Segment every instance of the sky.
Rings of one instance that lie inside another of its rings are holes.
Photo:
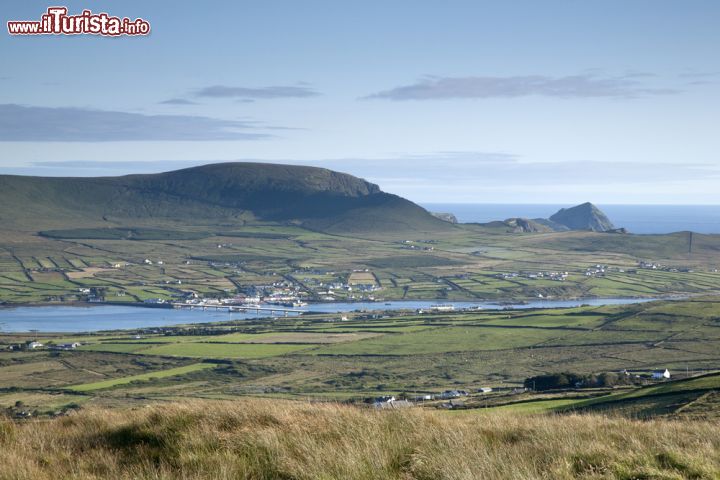
[[[49,6],[64,5],[74,15],[85,9],[150,22],[151,35],[134,37],[66,36],[10,36],[5,28],[0,43],[0,174],[55,176],[97,176],[166,171],[214,162],[257,161],[321,166],[357,175],[416,202],[476,203],[720,204],[720,54],[720,2],[712,0],[459,1],[396,0],[346,2],[330,1],[78,1],[45,3],[32,0],[3,1],[2,21],[38,20]]]

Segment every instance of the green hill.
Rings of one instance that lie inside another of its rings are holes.
[[[65,228],[127,225],[138,220],[169,220],[182,223],[209,224],[220,222],[239,224],[255,221],[290,222],[326,231],[429,230],[448,228],[448,224],[435,218],[422,208],[407,200],[381,191],[378,186],[353,176],[321,168],[259,163],[222,163],[157,174],[79,178],[57,177],[0,176],[0,221],[4,226],[36,230],[61,226]]]
[[[597,415],[533,416],[500,413],[468,415],[414,408],[380,411],[335,403],[297,402],[275,399],[236,399],[224,402],[171,402],[129,409],[90,408],[73,415],[42,421],[17,421],[0,419],[0,460],[3,466],[1,478],[47,480],[60,478],[91,479],[286,479],[407,480],[612,479],[717,479],[720,474],[720,460],[717,455],[720,433],[716,423],[693,420],[681,421],[657,420],[650,422]]]
[[[720,418],[720,374],[714,373],[668,382],[628,391],[599,397],[574,403],[569,408],[576,411],[597,412],[613,412],[637,418],[642,418],[658,416],[674,416],[710,418]]]

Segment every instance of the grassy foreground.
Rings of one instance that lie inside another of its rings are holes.
[[[92,478],[277,479],[370,479],[381,478],[414,479],[558,479],[589,478],[650,479],[720,479],[720,423],[710,422],[653,420],[641,421],[586,415],[548,416],[514,416],[504,413],[457,414],[419,409],[380,411],[341,405],[248,399],[235,402],[193,402],[157,405],[130,410],[89,409],[73,416],[46,421],[9,422],[0,419],[0,479]]]

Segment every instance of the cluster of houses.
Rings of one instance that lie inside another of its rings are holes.
[[[90,303],[99,303],[105,301],[105,288],[98,288],[94,287],[88,288],[80,287],[82,288],[78,288],[78,294],[80,298]]]
[[[243,304],[269,304],[291,306],[305,305],[308,295],[307,290],[311,289],[321,300],[334,301],[340,299],[376,301],[375,293],[382,290],[382,287],[373,282],[363,283],[337,280],[325,281],[305,276],[297,283],[293,281],[292,275],[320,274],[325,275],[334,274],[334,272],[328,272],[307,270],[293,273],[289,278],[270,283],[243,286],[237,295],[218,300],[202,298],[195,292],[178,290],[178,297],[183,303],[201,306],[209,306]],[[144,301],[149,304],[161,304],[168,302],[157,297]]]
[[[398,399],[394,396],[380,396],[375,399],[373,403],[373,407],[380,409],[391,409],[404,408],[409,407],[413,405],[410,401],[403,399]]]
[[[391,395],[380,396],[375,398],[370,402],[375,408],[382,409],[388,409],[409,407],[424,402],[441,402],[431,404],[438,408],[445,409],[455,409],[464,407],[463,401],[472,395],[484,395],[489,394],[495,391],[492,387],[481,387],[474,392],[470,392],[466,390],[454,389],[446,390],[438,394],[424,394],[406,398],[401,398]],[[623,369],[620,373],[628,377],[632,377],[639,380],[652,380],[657,382],[661,382],[671,380],[672,376],[669,370],[666,368],[647,372],[633,373]],[[497,389],[514,395],[528,392],[532,390],[531,388],[521,387],[509,387]],[[580,389],[585,385],[579,382],[573,386]]]
[[[544,271],[536,272],[533,271],[529,272],[503,272],[495,275],[496,279],[509,280],[520,278],[524,278],[534,280],[540,279],[558,281],[566,281],[570,272]],[[618,267],[611,267],[601,264],[596,264],[590,266],[585,269],[584,275],[588,277],[604,277],[611,271],[615,271],[619,273],[637,273],[637,269],[626,269]],[[681,267],[670,267],[652,262],[640,261],[637,267],[641,269],[660,270],[670,272],[692,273],[693,269]]]
[[[257,304],[262,303],[291,306],[297,306],[304,303],[303,298],[305,294],[299,286],[288,280],[282,280],[269,284],[245,286],[239,294],[232,298],[221,301],[226,304]]]
[[[568,277],[570,272],[542,271],[537,272],[505,272],[495,275],[496,278],[507,280],[518,278],[525,278],[533,280],[544,279],[542,280],[565,281]]]
[[[328,285],[338,285],[337,278],[334,271],[326,271],[315,269],[294,270],[291,275],[296,278],[300,278],[303,284],[308,287],[317,288],[327,288]],[[328,281],[327,276],[332,279]]]
[[[357,283],[350,286],[349,284],[347,288],[343,288],[348,291],[371,292],[375,292],[383,289],[374,283]]]
[[[324,281],[307,277],[303,277],[303,282],[307,287],[311,286],[317,290],[318,295],[325,296],[327,300],[334,300],[334,296],[343,291],[343,296],[348,296],[352,298],[353,292],[363,294],[372,293],[383,289],[374,282],[370,282],[366,283],[351,281],[349,276],[348,281],[343,281],[335,279],[332,281]],[[370,269],[356,269],[352,273],[368,273]],[[329,275],[334,275],[334,272],[317,272],[318,274]],[[305,273],[313,273],[311,272],[302,272]]]
[[[589,277],[604,277],[608,273],[612,271],[619,273],[629,273],[633,274],[637,273],[637,270],[631,269],[625,270],[624,268],[607,266],[607,265],[596,264],[587,268],[584,274]]]
[[[372,403],[375,408],[385,409],[392,408],[402,408],[412,406],[417,403],[440,400],[449,400],[452,405],[457,405],[456,400],[461,398],[470,396],[472,394],[465,390],[446,390],[438,394],[424,394],[413,397],[409,399],[401,399],[391,395],[380,396],[373,399]],[[493,392],[493,388],[488,387],[478,388],[476,394],[487,394]],[[442,408],[444,404],[438,405]]]
[[[308,295],[306,289],[311,288],[320,299],[333,302],[339,298],[354,300],[359,299],[376,300],[374,293],[383,289],[375,283],[350,283],[346,281],[337,281],[325,282],[305,276],[301,282],[295,283],[292,278],[279,280],[275,282],[264,284],[248,285],[241,288],[238,294],[222,299],[213,299],[203,298],[195,292],[189,291],[178,291],[182,303],[186,304],[209,307],[227,305],[233,305],[264,304],[290,306],[305,306]],[[168,301],[158,298],[153,298],[144,301],[148,304],[164,304]],[[324,274],[328,272],[317,272]],[[304,273],[313,273],[309,271]]]
[[[4,414],[19,420],[25,420],[30,419],[40,414],[45,415],[37,410],[30,408],[21,401],[16,401],[14,405],[6,408]],[[75,415],[80,407],[76,404],[71,404],[59,410],[46,414],[52,417]]]
[[[638,267],[642,269],[659,270],[674,273],[692,273],[695,271],[691,268],[687,267],[672,267],[664,265],[650,261],[646,262],[641,260],[638,264]],[[717,268],[712,271],[717,273]]]
[[[182,298],[182,303],[188,305],[194,305],[200,307],[215,307],[241,305],[257,305],[264,304],[288,306],[303,306],[307,304],[304,300],[304,293],[297,287],[288,282],[283,282],[276,282],[270,285],[255,285],[246,287],[239,293],[230,297],[217,299],[215,298],[204,298],[194,292],[187,292]]]
[[[375,300],[374,293],[383,289],[375,284],[350,284],[346,282],[339,282],[325,283],[321,282],[318,286],[323,289],[316,292],[322,300],[332,301],[336,300],[337,295],[352,300],[364,298],[371,300]]]
[[[626,269],[621,267],[611,267],[611,266],[596,264],[598,265],[591,266],[586,269],[585,275],[595,277],[604,277],[607,273],[612,272],[632,274],[637,274],[638,270],[635,268]],[[638,264],[638,269],[659,270],[673,272],[683,272],[692,273],[693,269],[679,268],[670,268],[657,263],[640,261]]]
[[[42,349],[46,348],[52,350],[73,350],[81,346],[82,344],[78,342],[67,343],[59,344],[44,344],[38,341],[26,341],[28,342],[17,344],[8,345],[7,349],[11,351],[25,351]]]
[[[402,244],[402,248],[412,250],[430,251],[434,251],[434,246],[430,245],[416,245],[414,241],[409,240],[405,240],[400,244]],[[433,243],[430,241],[417,241],[424,243]]]
[[[672,376],[668,369],[666,368],[664,369],[655,370],[648,374],[646,373],[633,373],[625,369],[620,372],[623,375],[637,379],[649,378],[656,381],[661,381],[670,380]]]
[[[585,272],[585,276],[590,277],[605,277],[607,270],[607,266],[599,264],[595,265],[587,268]]]

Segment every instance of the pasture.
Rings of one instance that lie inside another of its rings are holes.
[[[391,312],[371,316],[357,311],[341,322],[331,313],[234,321],[230,319],[215,323],[84,335],[21,334],[0,336],[0,347],[36,339],[48,344],[74,342],[83,343],[77,350],[0,351],[0,378],[6,395],[27,392],[29,399],[36,391],[81,394],[84,402],[124,404],[192,397],[228,399],[246,395],[279,397],[356,400],[381,395],[435,394],[452,388],[473,392],[484,386],[503,393],[521,386],[525,378],[538,374],[565,371],[593,374],[624,371],[643,372],[667,368],[676,375],[695,374],[720,369],[720,300],[713,296],[619,306],[489,311],[464,311],[431,313]],[[579,397],[505,396],[479,396],[468,405],[537,411],[593,407],[596,400],[583,394]],[[638,393],[623,391],[594,392],[612,395],[605,400],[621,399],[626,406]],[[701,377],[689,384],[693,392],[709,392]],[[674,392],[680,405],[688,391]],[[660,399],[665,393],[666,385],[655,386]],[[653,407],[636,408],[634,412],[660,411]],[[703,405],[713,405],[714,396],[706,397]],[[36,408],[56,408],[57,401]]]
[[[389,235],[366,238],[321,233],[299,227],[251,223],[241,227],[160,225],[49,231],[37,236],[9,230],[0,234],[0,301],[10,305],[88,301],[88,294],[82,289],[92,289],[93,298],[108,302],[141,302],[151,299],[177,299],[190,292],[207,297],[228,297],[255,286],[288,281],[305,299],[320,299],[330,283],[374,285],[379,289],[371,292],[337,290],[333,293],[340,300],[386,299],[495,300],[550,298],[628,296],[658,297],[663,295],[708,293],[720,290],[717,254],[720,236],[698,234],[689,253],[686,236],[680,234],[643,236],[567,232],[555,234],[512,234],[472,225],[406,240]],[[600,264],[607,268],[601,276],[586,276],[587,269]],[[660,265],[659,269],[639,268],[640,261]],[[549,278],[551,272],[567,272],[562,280]]]

